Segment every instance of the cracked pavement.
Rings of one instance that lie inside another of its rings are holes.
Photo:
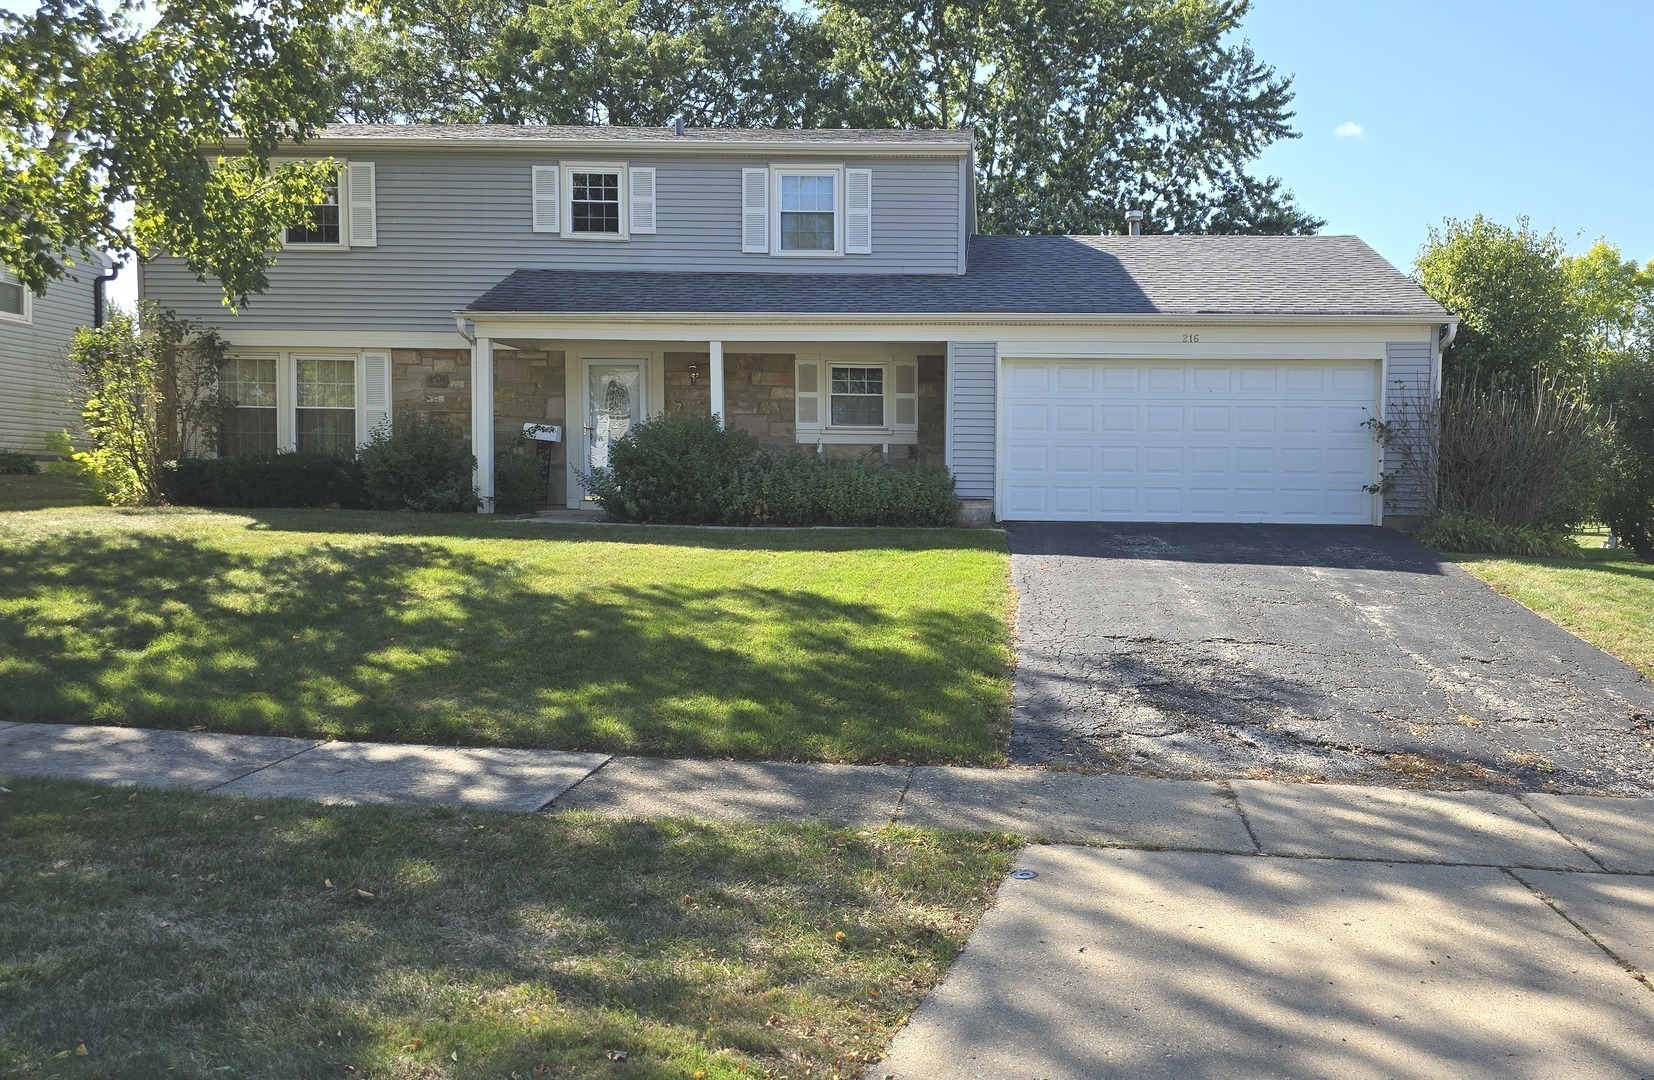
[[[1020,763],[1098,767],[1119,772],[1174,778],[1240,777],[1629,795],[1654,794],[1654,686],[1631,668],[1494,591],[1447,560],[1391,530],[1351,527],[1236,525],[1023,524],[1008,531],[1020,610],[1011,756]]]

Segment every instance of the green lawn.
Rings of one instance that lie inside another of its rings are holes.
[[[445,744],[480,744],[775,759],[999,762],[1008,725],[1011,597],[1004,541],[997,533],[953,530],[729,531],[542,525],[456,516],[330,511],[217,512],[69,507],[0,515],[0,719],[122,724]]]
[[[1576,558],[1554,559],[1454,556],[1463,566],[1492,587],[1654,678],[1654,564],[1638,561],[1630,550],[1602,550],[1602,534],[1584,536],[1580,553]]]
[[[1014,857],[1015,842],[1002,836],[680,822],[615,822],[587,815],[494,815],[454,811],[330,807],[0,776],[12,793],[0,795],[0,1075],[27,1077],[488,1077],[850,1077],[881,1056],[893,1033],[954,959]]]
[[[80,477],[49,474],[27,475],[0,475],[0,511],[17,511],[61,507],[90,505],[100,501],[88,483]]]

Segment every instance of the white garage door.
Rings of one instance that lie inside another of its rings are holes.
[[[1194,521],[1372,524],[1375,498],[1363,486],[1375,482],[1377,454],[1372,432],[1361,424],[1374,414],[1379,366],[1373,362],[1251,362],[1013,361],[1005,363],[1000,516],[1010,520]]]

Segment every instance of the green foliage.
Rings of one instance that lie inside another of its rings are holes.
[[[44,439],[44,445],[49,452],[60,455],[58,459],[48,463],[46,470],[47,474],[85,478],[88,474],[86,463],[74,446],[71,434],[67,429],[57,432],[47,433]]]
[[[1588,375],[1578,348],[1584,324],[1566,266],[1562,243],[1554,231],[1539,235],[1526,218],[1519,218],[1516,229],[1500,225],[1479,214],[1469,221],[1447,219],[1441,229],[1432,229],[1415,263],[1419,282],[1430,295],[1462,320],[1457,338],[1442,360],[1446,381],[1516,388],[1530,387],[1536,379],[1553,379],[1570,388],[1584,387]]]
[[[360,465],[351,459],[327,454],[305,453],[281,453],[270,455],[249,455],[214,459],[188,458],[165,463],[161,470],[161,494],[173,505],[250,508],[365,507],[367,503]]]
[[[945,469],[932,466],[893,467],[869,460],[825,462],[802,450],[779,454],[758,453],[756,440],[746,433],[722,428],[712,418],[680,415],[650,418],[610,446],[610,465],[583,478],[590,493],[614,520],[675,524],[811,526],[944,526],[954,524],[957,508],[952,479]]]
[[[333,168],[326,162],[271,164],[276,147],[308,136],[329,119],[331,103],[324,53],[331,19],[346,6],[345,0],[153,0],[41,0],[33,16],[0,9],[0,194],[0,260],[36,291],[70,272],[72,251],[172,251],[201,276],[217,277],[228,300],[236,303],[267,287],[266,270],[286,226],[319,200]],[[201,151],[234,140],[238,149],[229,160],[212,161]],[[122,223],[122,205],[135,204],[130,224]]]
[[[464,436],[442,421],[430,419],[410,410],[400,413],[394,425],[382,425],[358,453],[368,502],[376,509],[406,509],[425,512],[456,512],[477,509],[478,499],[474,485],[475,459]]]
[[[676,414],[648,418],[610,446],[609,464],[584,478],[590,493],[615,520],[678,524],[715,524],[728,523],[727,492],[737,470],[755,454],[758,442],[746,432],[723,428],[711,417]]]
[[[1439,505],[1445,513],[1466,515],[1506,528],[1567,532],[1594,515],[1602,482],[1604,433],[1594,413],[1579,394],[1560,390],[1554,383],[1541,382],[1524,391],[1451,384],[1442,395],[1439,461]]]
[[[1291,80],[1260,61],[1240,34],[1248,0],[1046,0],[946,0],[917,7],[888,0],[825,0],[811,5],[769,0],[710,3],[705,0],[390,0],[371,15],[346,21],[334,60],[342,116],[355,120],[666,125],[681,114],[698,126],[975,128],[980,220],[987,232],[1092,233],[1121,230],[1128,207],[1147,209],[1149,231],[1314,233],[1323,223],[1299,209],[1279,180],[1252,176],[1247,167],[1272,142],[1291,137]]]
[[[1622,542],[1633,549],[1642,560],[1654,560],[1654,351],[1644,356],[1621,358],[1607,365],[1599,389],[1601,402],[1612,418],[1610,441],[1611,465],[1605,487],[1601,511],[1602,520]]]
[[[547,492],[547,485],[540,472],[540,464],[532,448],[513,445],[499,451],[495,459],[495,512],[505,514],[520,514],[533,512],[543,505]]]
[[[38,463],[32,454],[18,451],[0,450],[0,475],[35,475],[40,471]]]
[[[77,455],[102,495],[117,506],[154,503],[160,496],[160,465],[212,443],[223,414],[224,404],[218,393],[218,376],[226,360],[226,343],[215,332],[152,306],[143,307],[140,322],[127,312],[115,311],[100,329],[81,328],[71,341],[69,357],[74,379],[73,390],[91,446]]]
[[[1419,541],[1429,547],[1448,552],[1555,558],[1577,556],[1580,550],[1567,530],[1502,525],[1466,513],[1446,513],[1429,520],[1418,535]]]

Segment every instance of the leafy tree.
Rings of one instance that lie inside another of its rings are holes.
[[[114,251],[166,249],[183,258],[199,277],[218,277],[229,300],[238,302],[267,286],[265,272],[285,228],[321,199],[332,169],[325,161],[271,167],[270,156],[283,142],[300,141],[330,118],[329,81],[322,64],[330,22],[345,0],[41,0],[34,15],[0,11],[0,174],[0,261],[36,290],[67,274],[75,252],[97,247]],[[213,162],[201,150],[235,136],[246,140],[246,153]],[[129,225],[120,219],[123,203],[137,204]]]
[[[212,444],[227,406],[219,394],[219,375],[227,359],[227,343],[216,333],[159,308],[144,306],[140,318],[117,308],[102,328],[79,330],[71,342],[69,356],[74,391],[92,447],[77,456],[107,500],[120,506],[153,503],[161,497],[161,463],[200,453]]]
[[[1565,256],[1562,263],[1580,320],[1578,344],[1585,362],[1598,373],[1616,360],[1646,354],[1654,345],[1654,259],[1641,267],[1635,259],[1625,259],[1616,245],[1600,238],[1581,256]]]
[[[1598,397],[1613,420],[1609,449],[1612,456],[1600,515],[1613,532],[1643,560],[1654,561],[1654,351],[1616,357],[1607,362],[1600,381]]]
[[[1270,142],[1292,137],[1290,80],[1259,61],[1248,44],[1229,41],[1250,7],[1248,0],[933,0],[915,5],[886,0],[822,0],[811,6],[776,0],[388,0],[373,15],[346,21],[336,54],[342,117],[357,120],[666,124],[680,114],[699,126],[974,127],[978,134],[979,217],[984,231],[1089,233],[1122,230],[1127,208],[1147,209],[1149,231],[1311,233],[1324,223],[1300,210],[1278,179],[1252,176],[1247,167]]]
[[[1458,380],[1517,389],[1533,386],[1537,380],[1554,380],[1565,387],[1582,388],[1588,377],[1587,362],[1580,344],[1586,335],[1585,319],[1565,261],[1563,246],[1554,231],[1539,235],[1524,217],[1512,228],[1498,224],[1479,214],[1469,221],[1448,219],[1439,230],[1432,228],[1415,264],[1418,281],[1428,293],[1462,320],[1457,340],[1443,357],[1444,375]]]
[[[853,126],[976,129],[980,220],[984,232],[1091,233],[1122,230],[1127,209],[1147,210],[1146,231],[1295,233],[1316,231],[1324,222],[1301,211],[1278,179],[1253,177],[1246,168],[1270,142],[1296,137],[1290,126],[1291,80],[1259,61],[1248,43],[1226,43],[1249,9],[1249,0],[930,0],[917,4],[892,0],[823,0],[822,29],[832,50],[830,64],[848,102],[842,119]]]

